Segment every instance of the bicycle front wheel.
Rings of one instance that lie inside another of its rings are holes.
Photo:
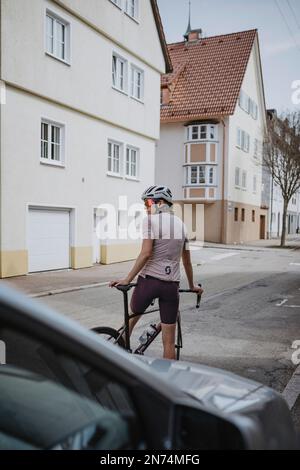
[[[98,334],[104,339],[125,349],[125,342],[123,338],[118,331],[112,328],[108,327],[97,327],[92,329],[92,331]]]

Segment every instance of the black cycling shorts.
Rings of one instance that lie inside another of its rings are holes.
[[[134,290],[131,300],[131,309],[134,314],[143,314],[150,305],[153,300],[158,298],[160,311],[161,321],[164,324],[176,324],[179,305],[179,282],[169,281],[165,281],[149,276],[144,277],[139,276],[137,285]]]

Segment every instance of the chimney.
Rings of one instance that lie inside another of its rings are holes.
[[[197,29],[195,30],[191,30],[188,34],[184,36],[185,38],[188,43],[192,42],[196,42],[200,40],[202,37],[202,29]]]
[[[163,86],[161,90],[161,104],[164,105],[168,105],[170,102],[170,91],[168,86]]]
[[[189,43],[199,41],[202,37],[202,29],[198,29],[192,30],[191,25],[191,1],[189,1],[189,15],[188,26],[186,32],[184,36],[185,41]]]

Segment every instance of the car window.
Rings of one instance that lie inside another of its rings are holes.
[[[54,448],[69,449],[94,449],[101,450],[126,449],[130,440],[130,435],[126,421],[117,413],[106,409],[98,404],[62,386],[40,376],[13,366],[5,366],[0,369],[0,394],[1,398],[0,407],[0,449],[23,448],[50,449]]]
[[[65,353],[63,349],[57,350],[47,344],[42,344],[39,340],[18,331],[9,327],[2,327],[0,330],[0,339],[5,342],[6,348],[6,362],[8,367],[13,366],[36,373],[43,377],[51,380],[96,402],[104,408],[119,413],[129,424],[134,439],[140,440],[140,427],[138,421],[138,416],[129,391],[124,385],[111,378],[99,370],[85,364],[77,358]]]

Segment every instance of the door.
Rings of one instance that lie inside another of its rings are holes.
[[[260,218],[260,239],[263,240],[265,239],[266,223],[266,217],[263,215],[261,215]]]
[[[29,272],[35,272],[70,268],[70,220],[69,211],[61,210],[31,209],[29,212],[28,235]]]

